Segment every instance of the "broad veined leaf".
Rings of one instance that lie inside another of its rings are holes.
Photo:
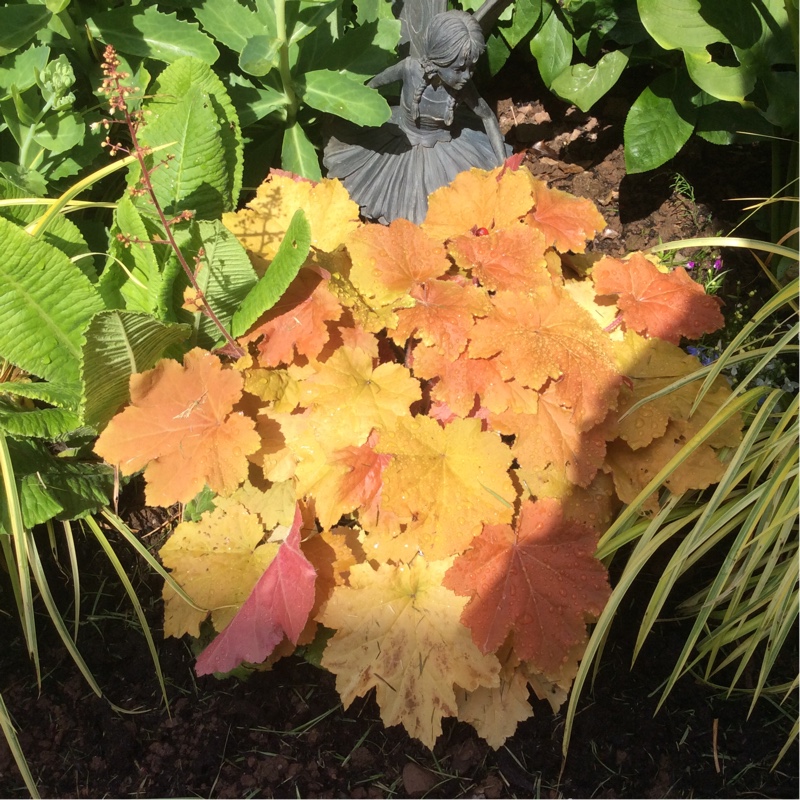
[[[18,437],[27,437],[43,439],[55,439],[61,437],[80,426],[80,418],[75,411],[58,408],[43,408],[23,409],[13,404],[6,403],[0,400],[0,431]]]
[[[46,67],[50,53],[50,48],[45,45],[31,45],[28,49],[15,54],[9,58],[5,59],[0,67],[0,87],[8,93],[13,85],[19,92],[23,92],[35,85],[37,75]],[[3,24],[0,30],[6,31],[10,30]],[[5,13],[5,8],[0,13]]]
[[[235,52],[241,52],[247,42],[248,36],[261,28],[263,24],[252,10],[236,0],[203,0],[200,4],[193,8],[194,15],[206,32]]]
[[[5,56],[22,46],[35,36],[38,31],[44,28],[52,15],[48,9],[41,5],[34,5],[23,4],[7,6],[0,9],[0,56]]]
[[[441,718],[458,715],[455,686],[471,691],[481,686],[497,686],[499,665],[494,655],[482,655],[473,643],[468,630],[458,622],[465,601],[442,586],[442,578],[453,560],[429,561],[419,555],[411,565],[393,566],[381,563],[376,571],[367,563],[350,567],[349,586],[336,586],[319,619],[323,625],[337,630],[324,651],[322,665],[336,675],[336,686],[345,707],[374,688],[384,725],[402,724],[410,735],[432,748],[441,731]]]
[[[466,553],[458,557],[442,583],[457,594],[471,597],[460,620],[471,629],[473,639],[483,653],[489,653],[499,648],[512,632],[514,652],[547,674],[556,674],[574,646],[585,639],[587,618],[599,616],[610,594],[605,567],[594,557],[597,541],[597,533],[584,525],[564,520],[558,503],[550,499],[527,501],[521,507],[516,525],[487,525]]]
[[[129,380],[132,375],[152,368],[167,349],[184,341],[190,333],[186,326],[160,322],[149,314],[121,311],[103,311],[93,317],[87,329],[81,355],[81,375],[83,387],[80,410],[83,423],[100,430],[129,398]]]
[[[192,607],[167,584],[163,586],[164,610],[164,635],[178,637],[188,634],[196,637],[200,635],[200,626],[209,614],[216,630],[221,631],[227,626],[276,555],[279,545],[263,542],[266,532],[258,516],[236,498],[216,498],[216,508],[203,515],[199,521],[180,523],[159,551],[160,558],[175,580],[199,608]]]
[[[97,292],[83,273],[56,247],[34,238],[12,223],[0,216],[0,247],[4,255],[0,261],[0,356],[28,372],[59,384],[78,384],[80,351],[83,331],[94,314],[102,309],[102,302]]]
[[[545,84],[549,87],[558,76],[571,65],[573,50],[573,37],[562,21],[559,15],[554,11],[546,19],[539,30],[530,42],[530,49],[532,54],[536,59],[539,72]]]
[[[297,88],[305,103],[320,111],[333,114],[364,126],[379,126],[390,119],[391,111],[387,102],[376,90],[368,87],[349,75],[325,69],[308,72],[302,77]]]
[[[613,362],[610,345],[593,319],[562,290],[542,287],[534,296],[524,296],[509,292],[500,292],[495,296],[493,313],[475,323],[468,351],[470,356],[478,358],[496,358],[502,375],[507,379],[513,378],[529,388],[539,390],[549,381],[553,381],[558,401],[572,410],[578,430],[585,430],[601,422],[615,403],[621,380]]]
[[[170,95],[170,102],[159,102],[140,133],[141,144],[151,147],[173,143],[164,150],[146,157],[148,163],[160,163],[172,158],[151,172],[151,180],[157,199],[168,216],[175,216],[183,210],[192,210],[198,219],[214,219],[231,208],[228,155],[225,150],[217,116],[214,111],[211,95],[197,84],[178,96]],[[144,199],[136,203],[142,212],[152,208]],[[131,180],[137,180],[139,170],[132,170]]]
[[[169,358],[161,360],[153,370],[132,376],[130,380],[131,405],[113,419],[97,441],[95,451],[109,463],[118,464],[123,474],[132,474],[144,468],[147,483],[146,496],[149,504],[166,506],[178,502],[188,502],[207,484],[212,490],[221,494],[231,494],[247,475],[247,455],[255,452],[260,445],[254,422],[239,412],[233,414],[233,406],[241,397],[243,379],[238,372],[223,369],[219,358],[196,348],[185,355],[183,366]]]
[[[276,555],[230,623],[197,658],[196,671],[198,675],[230,671],[244,662],[260,663],[266,659],[285,636],[296,645],[314,603],[316,572],[300,549],[300,534],[302,515],[298,506],[289,535],[280,545]]]
[[[712,96],[724,100],[744,104],[746,96],[753,91],[758,77],[757,72],[741,65],[733,66],[722,65],[712,61],[712,57],[706,49],[684,51],[685,61],[689,75],[697,86]]]
[[[151,58],[169,63],[186,56],[192,56],[208,64],[213,64],[219,56],[219,52],[211,39],[200,31],[198,24],[179,20],[175,14],[165,14],[152,5],[143,9],[124,7],[95,14],[86,22],[92,36],[114,46],[122,53]]]
[[[289,225],[285,236],[274,258],[271,262],[265,274],[249,292],[233,316],[232,323],[232,334],[237,337],[247,332],[263,313],[275,305],[297,275],[308,255],[311,239],[310,227],[302,209],[298,209]]]
[[[703,49],[710,44],[728,42],[728,38],[723,31],[730,31],[739,44],[741,34],[753,44],[755,31],[760,27],[758,17],[749,0],[730,0],[714,14],[714,9],[704,8],[700,0],[637,0],[641,20],[648,32],[659,45],[665,49],[688,48]],[[736,35],[737,28],[740,34]]]
[[[626,262],[606,256],[593,267],[592,275],[597,293],[601,295],[618,295],[617,304],[626,328],[640,333],[658,337],[677,345],[682,337],[695,338],[718,329],[725,324],[720,310],[721,299],[706,294],[704,288],[690,278],[684,268],[680,267],[665,273],[640,253],[634,253]]]
[[[213,181],[212,187],[220,192],[223,211],[231,211],[238,206],[241,188],[243,165],[243,145],[238,115],[225,86],[210,67],[200,59],[182,58],[171,64],[158,76],[151,89],[152,96],[147,105],[148,109],[155,114],[162,109],[166,111],[181,97],[193,87],[198,87],[208,94],[212,111],[216,120],[218,134],[223,148],[226,170],[223,182]],[[175,169],[174,163],[169,169]]]
[[[569,66],[558,74],[550,83],[549,87],[556,95],[577,105],[585,113],[614,86],[628,63],[629,51],[617,50],[604,54],[594,67],[581,63]]]
[[[393,457],[383,474],[381,512],[394,515],[401,524],[408,525],[405,533],[394,541],[378,536],[368,555],[381,561],[387,558],[410,560],[419,549],[429,558],[435,559],[461,552],[484,523],[510,521],[516,492],[507,473],[513,459],[510,450],[495,433],[482,431],[479,419],[456,419],[443,427],[430,417],[400,418],[393,431],[382,432],[376,451]]]
[[[242,71],[255,76],[265,76],[278,65],[281,43],[280,39],[273,36],[257,34],[249,37],[244,45],[240,50],[239,66]]]
[[[546,246],[553,246],[557,251],[583,253],[586,247],[586,243],[605,227],[605,221],[591,201],[585,198],[579,198],[562,191],[548,188],[544,182],[535,181],[532,190],[535,205],[527,218],[528,224],[537,229],[544,235]]]

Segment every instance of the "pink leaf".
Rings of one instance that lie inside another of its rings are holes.
[[[198,657],[195,668],[198,676],[219,672],[229,672],[244,662],[261,663],[269,656],[285,635],[295,644],[305,625],[314,602],[316,571],[300,550],[300,531],[302,517],[298,506],[292,528],[287,538],[281,545],[276,555],[232,621]]]

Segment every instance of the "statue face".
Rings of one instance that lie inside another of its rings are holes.
[[[467,82],[472,76],[475,67],[474,63],[465,61],[460,61],[446,67],[437,67],[437,74],[441,82],[446,85],[455,90],[461,90]]]

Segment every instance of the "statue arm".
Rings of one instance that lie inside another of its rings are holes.
[[[463,91],[462,99],[481,119],[493,150],[498,160],[498,166],[504,163],[506,156],[504,141],[496,116],[488,104],[477,92],[474,86],[470,81]]]
[[[366,85],[371,88],[377,88],[394,82],[403,80],[406,74],[408,58],[398,63],[387,68],[371,79]]]

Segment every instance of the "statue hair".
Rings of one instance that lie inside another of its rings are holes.
[[[438,67],[447,67],[459,61],[475,63],[485,49],[485,40],[481,27],[471,14],[461,11],[447,11],[434,16],[426,29],[423,39],[421,63],[424,74],[424,79],[415,90],[412,105],[412,115],[415,120],[419,120],[419,105],[423,92],[433,79]],[[457,98],[451,97],[444,122],[448,125],[452,124]]]

